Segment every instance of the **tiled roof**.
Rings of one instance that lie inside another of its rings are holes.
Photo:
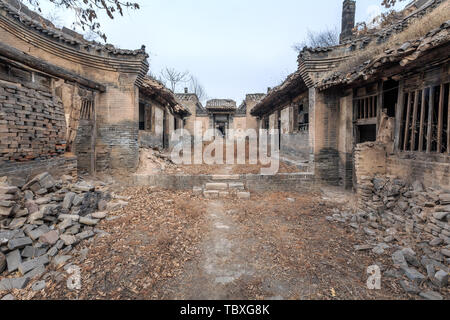
[[[101,51],[112,55],[135,56],[141,54],[148,57],[144,46],[136,50],[131,50],[119,49],[110,44],[103,45],[93,41],[89,41],[83,38],[83,36],[72,30],[66,28],[58,29],[52,23],[35,12],[29,9],[19,0],[0,0],[0,9],[4,10],[9,15],[28,27],[55,41],[59,41],[64,44],[70,46],[94,52],[97,51],[97,52]]]
[[[234,100],[228,99],[213,99],[206,102],[206,109],[225,110],[235,110],[237,107],[236,103]]]
[[[418,58],[426,52],[437,47],[450,43],[450,20],[441,25],[439,28],[432,30],[425,36],[419,39],[408,41],[394,48],[386,50],[382,55],[367,61],[351,70],[344,72],[335,73],[324,79],[318,84],[318,88],[322,90],[340,84],[348,84],[358,79],[364,78],[366,79],[376,73],[377,69],[381,68],[387,64],[398,63],[402,66],[405,66]]]

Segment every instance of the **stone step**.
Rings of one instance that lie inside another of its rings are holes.
[[[217,181],[226,181],[233,180],[231,181],[240,180],[240,176],[238,175],[213,175],[212,178],[212,180]]]
[[[218,199],[219,197],[219,191],[215,190],[207,190],[209,191],[204,191],[204,193],[203,193],[205,198],[208,199]]]
[[[227,190],[228,188],[228,184],[226,183],[206,183],[205,186],[205,190]]]
[[[240,182],[232,182],[234,183],[229,183],[229,189],[240,190],[245,190],[245,188],[244,183]]]
[[[251,195],[250,197],[250,192],[238,192],[237,195],[238,198],[241,199],[250,199]]]

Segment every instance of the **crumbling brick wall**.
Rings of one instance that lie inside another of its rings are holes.
[[[387,159],[387,173],[391,175],[397,175],[403,178],[409,183],[411,183],[417,180],[422,182],[427,187],[441,188],[450,190],[450,159],[444,155],[438,156],[440,155],[431,156],[433,155],[417,155],[413,158],[407,156],[391,155]]]
[[[369,215],[370,220],[385,228],[393,228],[404,231],[410,234],[419,233],[425,233],[441,239],[450,244],[450,216],[448,212],[450,208],[450,191],[442,188],[439,182],[423,184],[423,176],[437,168],[436,164],[410,160],[410,162],[393,155],[387,156],[385,144],[377,142],[370,142],[357,145],[355,152],[355,167],[357,186],[358,210]]]
[[[0,162],[19,161],[27,161],[35,159],[44,159],[54,157],[65,153],[65,132],[66,128],[63,105],[60,99],[52,94],[51,90],[42,86],[36,86],[31,83],[21,83],[20,79],[17,79],[17,83],[8,82],[0,80],[0,131],[2,138],[0,142]]]

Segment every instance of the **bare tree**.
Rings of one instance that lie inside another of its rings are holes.
[[[205,90],[203,86],[198,80],[196,77],[192,76],[191,75],[190,84],[190,91],[196,94],[199,100],[201,101],[207,98],[207,95]]]
[[[45,16],[45,18],[53,23],[56,27],[61,28],[63,24],[63,21],[59,14],[55,12],[48,12]]]
[[[135,10],[141,9],[137,2],[133,2],[117,0],[42,0],[51,3],[57,7],[60,7],[74,12],[77,21],[73,24],[80,26],[83,31],[89,30],[96,33],[105,41],[107,38],[105,34],[101,32],[100,24],[98,21],[99,15],[101,12],[105,13],[111,20],[118,14],[123,17],[124,8]],[[41,5],[40,7],[41,0],[25,0],[30,4],[38,11],[42,12]]]
[[[391,7],[395,6],[395,4],[399,2],[403,1],[405,0],[383,0],[382,3],[383,6],[387,8],[391,8]]]
[[[302,51],[304,47],[314,47],[312,48],[320,47],[324,47],[333,46],[339,44],[339,32],[335,29],[327,29],[320,32],[313,32],[309,30],[307,32],[307,37],[303,42],[297,43],[293,45],[294,50],[298,51],[298,52]]]
[[[191,77],[190,76],[188,71],[180,72],[174,69],[175,68],[171,68],[165,67],[161,72],[161,77],[164,81],[165,82],[169,82],[170,88],[174,93],[176,89],[176,88],[179,83],[185,83],[189,82]]]

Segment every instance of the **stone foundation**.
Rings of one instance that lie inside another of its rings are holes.
[[[77,176],[77,158],[74,156],[66,155],[49,159],[36,160],[25,162],[6,163],[0,166],[0,177],[5,176],[9,178],[27,181],[34,176],[47,171],[55,177],[58,177],[62,175],[70,175],[76,178]]]
[[[278,191],[299,191],[306,192],[314,190],[316,185],[314,175],[308,173],[294,174],[279,174],[271,176],[255,175],[254,174],[240,175],[238,180],[244,183],[247,190],[251,192]],[[195,187],[201,186],[214,180],[212,175],[133,175],[129,183],[133,185],[144,186],[151,186],[173,190],[191,190]]]

